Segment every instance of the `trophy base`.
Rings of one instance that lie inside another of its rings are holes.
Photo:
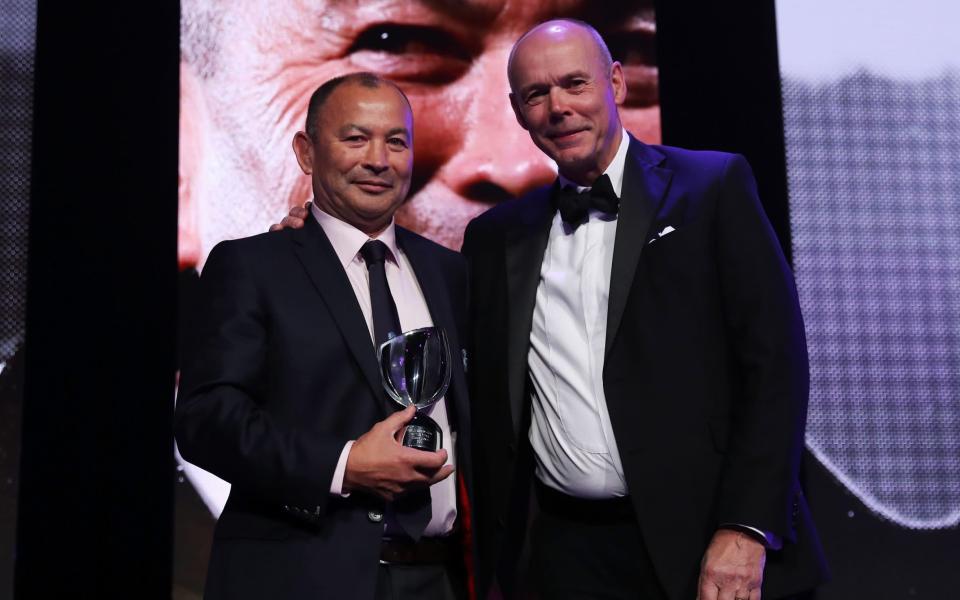
[[[402,440],[403,446],[421,450],[434,452],[439,450],[442,446],[442,432],[438,424],[431,418],[418,412],[408,424]]]

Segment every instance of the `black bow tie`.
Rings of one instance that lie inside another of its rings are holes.
[[[607,214],[617,215],[620,201],[613,189],[610,178],[604,173],[594,183],[590,189],[579,192],[572,186],[565,186],[555,194],[556,203],[563,221],[575,227],[587,219],[590,208]]]

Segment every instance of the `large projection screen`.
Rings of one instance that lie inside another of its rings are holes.
[[[532,0],[457,3],[411,2],[294,2],[285,0],[247,5],[199,0],[183,0],[181,30],[180,208],[179,256],[183,296],[188,300],[190,287],[211,248],[219,241],[261,233],[295,206],[310,200],[309,179],[299,171],[290,144],[295,132],[303,127],[308,97],[319,84],[332,77],[354,71],[373,71],[400,84],[412,102],[415,118],[415,173],[410,198],[397,215],[398,223],[449,247],[459,250],[465,223],[494,204],[554,180],[557,168],[538,151],[516,122],[507,98],[506,60],[513,42],[535,23],[557,16],[580,18],[596,26],[609,44],[613,57],[623,64],[629,93],[621,112],[626,128],[644,142],[661,141],[653,0],[546,2]],[[213,522],[225,503],[228,485],[178,458],[175,595],[180,598],[200,597]]]
[[[955,528],[960,520],[960,35],[960,5],[937,1],[856,0],[844,2],[779,0],[776,4],[781,67],[794,265],[807,331],[812,375],[806,445],[831,474],[878,516],[907,530]]]

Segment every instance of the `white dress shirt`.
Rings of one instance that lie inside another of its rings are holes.
[[[574,228],[564,223],[558,212],[553,220],[541,268],[531,331],[528,364],[532,384],[532,418],[529,435],[536,459],[536,476],[546,485],[572,496],[597,499],[625,496],[627,491],[622,467],[606,404],[602,378],[605,350],[608,300],[617,217],[591,210],[587,221]],[[624,129],[616,155],[606,171],[615,193],[620,197],[629,138]],[[560,176],[561,185],[574,185]]]
[[[377,239],[385,243],[391,253],[385,262],[386,276],[403,331],[432,326],[433,322],[422,291],[409,260],[396,243],[395,226],[393,222],[376,238],[372,238],[355,227],[320,210],[314,202],[310,209],[330,242],[342,265],[350,282],[367,324],[373,345],[374,333],[368,269],[359,252],[363,244],[372,239]],[[430,487],[432,510],[432,517],[423,534],[429,537],[442,536],[451,532],[457,515],[456,500],[456,476],[451,476]],[[455,464],[455,436],[451,434],[444,398],[425,411],[440,426],[448,455],[447,464]],[[342,495],[343,482],[347,460],[354,441],[349,441],[342,450],[331,484],[330,493]]]

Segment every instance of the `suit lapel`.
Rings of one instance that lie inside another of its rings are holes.
[[[508,231],[506,243],[507,292],[508,304],[508,380],[511,410],[515,437],[519,431],[520,422],[524,409],[525,389],[530,335],[538,285],[540,280],[540,271],[555,210],[551,198],[558,184],[542,188],[529,197],[521,201],[524,205],[518,222]]]
[[[329,310],[349,349],[357,361],[377,400],[379,409],[384,411],[383,392],[379,370],[368,327],[349,280],[331,244],[319,224],[310,214],[303,228],[291,232],[294,243],[294,252]]]
[[[620,206],[614,248],[609,292],[605,352],[609,352],[621,322],[640,256],[650,236],[650,228],[672,178],[672,171],[658,166],[663,161],[663,156],[651,148],[631,137],[624,172]]]

